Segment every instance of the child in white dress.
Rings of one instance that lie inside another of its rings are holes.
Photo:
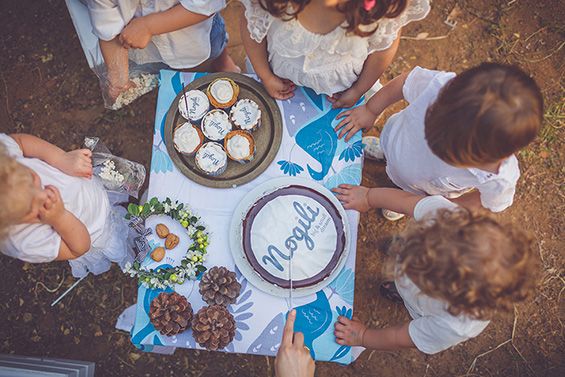
[[[404,303],[413,320],[396,326],[370,329],[356,318],[339,317],[334,332],[338,344],[363,347],[379,350],[392,350],[415,347],[423,353],[434,354],[479,335],[487,326],[495,313],[512,311],[515,304],[524,301],[535,287],[535,277],[538,272],[538,262],[530,236],[510,225],[500,224],[490,215],[475,213],[461,207],[441,196],[423,196],[392,188],[377,188],[365,189],[366,195],[361,198],[352,194],[350,185],[334,190],[347,209],[362,211],[387,206],[393,210],[411,215],[416,221],[410,224],[405,231],[393,239],[388,251],[393,266],[395,281],[381,284],[381,293],[387,298]]]
[[[242,38],[246,51],[256,73],[260,78],[270,95],[277,99],[291,98],[296,85],[309,87],[319,94],[327,94],[336,107],[350,107],[374,85],[393,59],[398,47],[401,28],[412,21],[423,19],[430,10],[429,0],[381,0],[377,1],[359,0],[340,1],[336,0],[305,0],[293,1],[239,0],[246,8],[241,27]]]
[[[107,271],[114,261],[122,266],[134,258],[127,241],[128,227],[124,219],[125,210],[121,213],[111,205],[107,192],[92,176],[91,152],[86,149],[67,152],[39,138],[24,134],[0,135],[0,251],[9,256],[31,263],[43,263],[58,260],[69,260],[74,277],[81,278],[90,272],[97,274]]]
[[[388,106],[402,99],[410,104],[403,110],[389,118],[384,127],[379,141],[363,138],[367,145],[366,154],[385,158],[387,174],[394,184],[406,191],[422,195],[442,195],[467,208],[483,207],[495,212],[501,212],[512,204],[517,181],[520,175],[518,161],[514,154],[532,142],[540,130],[543,114],[543,98],[534,80],[518,68],[494,63],[484,63],[458,75],[454,73],[428,70],[418,67],[393,79],[364,105],[343,113],[337,117],[345,117],[336,128],[340,132],[339,137],[347,134],[346,139],[361,129],[370,129],[377,116]],[[385,217],[396,220],[401,216],[389,215],[385,211]],[[364,194],[357,188],[353,188],[360,195]]]
[[[129,80],[128,68],[128,49],[134,49],[129,56],[137,64],[161,62],[175,69],[187,69],[196,67],[205,62],[210,62],[213,70],[239,72],[238,68],[227,53],[227,35],[223,19],[219,13],[226,5],[226,0],[148,0],[86,0],[88,5],[94,32],[100,41],[100,46],[107,69],[110,97],[117,98],[118,94],[128,89],[131,84]]]

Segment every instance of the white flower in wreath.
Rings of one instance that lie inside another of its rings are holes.
[[[163,205],[165,215],[166,214],[167,214],[171,211],[171,207],[166,201]]]
[[[154,277],[155,278],[151,278],[150,283],[151,285],[155,285],[159,283],[159,280],[158,279]]]
[[[190,277],[194,277],[196,274],[194,267],[190,264],[186,266],[185,270],[186,276]]]
[[[125,263],[123,271],[125,272],[129,272],[132,267],[132,266],[131,262],[126,262],[126,265]]]

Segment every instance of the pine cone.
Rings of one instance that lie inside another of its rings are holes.
[[[169,293],[162,292],[151,302],[149,315],[151,322],[154,326],[161,334],[169,336],[177,334],[184,331],[190,327],[193,316],[193,310],[190,304],[185,297],[175,292]]]
[[[204,347],[209,350],[220,350],[226,347],[233,339],[235,335],[235,331],[236,327],[234,318],[223,305],[213,305],[201,308],[194,317],[192,323],[193,336],[200,346]]]
[[[209,305],[222,305],[226,306],[235,303],[241,289],[241,284],[237,281],[236,274],[223,267],[213,267],[203,275],[199,285],[199,291],[202,296],[204,301]]]

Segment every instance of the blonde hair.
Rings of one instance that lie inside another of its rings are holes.
[[[14,225],[30,211],[32,202],[31,190],[22,189],[27,186],[32,187],[33,179],[28,170],[14,159],[7,154],[3,146],[0,144],[0,240],[6,236],[9,226]]]
[[[495,311],[510,311],[514,303],[525,300],[535,285],[537,270],[537,258],[532,249],[532,239],[525,233],[512,226],[500,224],[490,214],[476,213],[460,208],[455,210],[439,210],[436,216],[409,225],[405,231],[393,241],[391,248],[398,267],[397,274],[407,276],[426,295],[447,302],[449,312],[454,315],[464,314],[477,319],[490,319]]]

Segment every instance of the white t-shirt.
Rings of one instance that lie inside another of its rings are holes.
[[[367,57],[374,52],[388,49],[396,39],[401,28],[410,22],[424,19],[430,10],[430,0],[408,0],[406,9],[396,18],[383,18],[365,28],[370,32],[378,26],[374,34],[364,37],[348,34],[342,24],[327,34],[314,33],[308,30],[296,19],[285,21],[272,15],[261,7],[257,0],[239,0],[245,7],[245,13],[251,38],[259,43],[267,37],[268,59],[274,74],[282,78],[289,79],[297,85],[309,87],[319,94],[331,95],[349,89],[357,80]]]
[[[59,189],[65,208],[80,220],[87,228],[91,238],[91,249],[106,248],[112,232],[105,228],[110,212],[110,205],[107,193],[99,183],[93,179],[73,177],[68,175],[38,159],[24,157],[21,149],[14,139],[5,134],[0,134],[0,143],[4,145],[9,155],[25,166],[33,170],[40,177],[42,186],[53,185]],[[0,244],[0,250],[7,255],[31,263],[52,262],[58,256],[61,239],[59,235],[51,226],[44,224],[20,224],[10,227],[8,235]],[[79,263],[82,257],[77,259]]]
[[[386,171],[391,180],[403,190],[422,195],[440,195],[451,198],[459,196],[474,188],[479,189],[482,206],[494,212],[502,211],[512,204],[516,185],[520,173],[517,158],[513,155],[502,162],[497,174],[492,173],[473,168],[457,168],[444,162],[431,151],[425,139],[425,115],[428,108],[435,100],[442,87],[450,80],[455,77],[455,73],[428,70],[417,67],[408,75],[403,88],[403,96],[409,104],[406,108],[390,117],[381,133],[380,142],[387,161]]]
[[[485,329],[489,322],[473,319],[464,315],[454,316],[449,313],[445,302],[425,295],[408,277],[402,276],[394,281],[408,311],[413,319],[409,325],[409,335],[416,347],[421,351],[427,354],[437,353],[478,335]],[[441,196],[428,196],[418,202],[414,210],[414,219],[421,220],[443,208],[450,209],[457,208],[456,204]]]
[[[180,3],[186,9],[194,13],[210,16],[222,10],[226,4],[225,0],[87,0],[94,34],[101,40],[108,41],[119,35],[125,26],[135,17],[145,16],[154,13],[165,11]],[[204,21],[176,31],[153,36],[147,47],[141,50],[130,49],[130,58],[139,64],[155,62],[163,62],[173,68],[186,68],[195,67],[209,58],[211,50],[210,41],[210,33],[212,26],[212,16]]]

